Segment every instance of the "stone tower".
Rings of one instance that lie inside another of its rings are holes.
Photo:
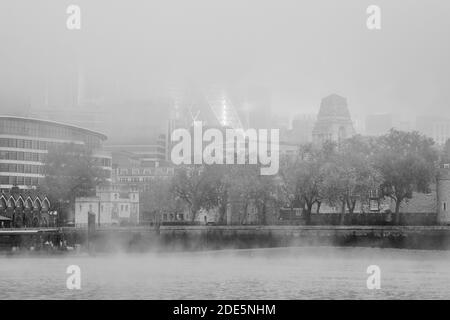
[[[336,94],[332,94],[322,99],[318,116],[313,131],[313,143],[320,144],[326,141],[333,141],[338,143],[343,140],[352,137],[355,133],[355,132],[348,107],[346,98],[340,96]]]
[[[450,224],[450,165],[446,165],[440,169],[437,178],[437,220],[439,224]]]

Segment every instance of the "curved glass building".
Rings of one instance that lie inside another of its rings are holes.
[[[26,118],[7,116],[0,116],[0,189],[8,189],[14,186],[24,189],[31,188],[37,186],[44,177],[43,172],[45,158],[48,150],[63,144],[76,144],[85,146],[89,149],[99,166],[108,171],[110,177],[111,167],[111,156],[105,152],[101,151],[103,144],[107,137],[101,133],[78,127],[50,121]]]

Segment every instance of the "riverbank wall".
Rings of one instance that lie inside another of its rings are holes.
[[[350,246],[411,249],[442,250],[450,250],[450,226],[444,226],[162,226],[158,228],[152,227],[132,227],[98,228],[89,232],[87,229],[75,228],[24,230],[17,229],[13,231],[0,230],[0,249],[9,251],[13,247],[22,251],[31,249],[36,250],[50,247],[54,250],[58,250],[62,245],[69,247],[80,248],[85,251],[98,252],[129,252],[209,250],[300,246]]]
[[[131,228],[97,229],[94,233],[88,234],[86,230],[62,230],[70,243],[79,243],[85,246],[89,245],[93,250],[102,251],[143,251],[156,250],[160,251],[181,250],[207,250],[302,246],[361,246],[387,248],[422,249],[435,250],[450,250],[450,227],[445,226],[290,226],[166,226],[158,228]]]

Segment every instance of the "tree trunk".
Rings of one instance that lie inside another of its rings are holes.
[[[247,217],[248,203],[246,202],[243,208],[244,216],[239,219],[241,225],[243,225],[246,220]]]
[[[307,207],[305,213],[305,223],[306,225],[310,225],[311,223],[311,213],[313,204],[307,202]]]
[[[402,201],[403,200],[397,199],[396,198],[395,215],[395,223],[396,225],[400,225],[401,221],[400,209]]]
[[[226,224],[226,220],[227,206],[226,204],[221,204],[219,207],[219,221],[218,221],[220,225],[224,225]]]
[[[226,220],[227,209],[228,201],[228,194],[225,192],[219,208],[219,223],[225,225],[227,221]]]
[[[319,214],[320,212],[320,210],[322,202],[321,201],[317,201],[317,208],[316,213]]]
[[[190,218],[192,223],[195,222],[196,217],[197,213],[197,212],[194,207],[195,206],[191,206],[190,209],[189,207],[191,216]]]
[[[356,202],[354,199],[353,201],[347,200],[347,206],[350,214],[353,214],[356,206]]]
[[[266,223],[266,202],[264,201],[262,205],[262,211],[260,217],[260,221],[261,225],[265,225]]]
[[[344,200],[342,200],[341,212],[340,219],[340,225],[344,225],[345,223],[346,204],[346,201]]]

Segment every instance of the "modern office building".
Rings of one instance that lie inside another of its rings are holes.
[[[450,120],[444,117],[434,116],[418,116],[416,120],[416,130],[420,132],[433,139],[438,145],[444,145],[449,138],[450,140]]]
[[[409,132],[413,130],[413,125],[410,119],[406,119],[397,114],[387,113],[382,114],[373,114],[366,116],[365,123],[365,134],[372,136],[380,136],[390,133],[388,132],[392,129]]]
[[[167,145],[166,136],[163,134],[159,134],[149,139],[148,144],[126,144],[108,145],[103,148],[111,153],[113,158],[113,164],[120,166],[123,157],[136,160],[140,166],[147,167],[153,167],[157,163],[164,163],[167,159]]]
[[[388,133],[391,129],[395,127],[393,114],[375,114],[366,116],[366,134],[372,136],[380,136]]]
[[[87,129],[55,122],[35,119],[6,116],[0,116],[0,189],[9,189],[16,186],[22,189],[29,189],[37,186],[44,177],[44,164],[46,155],[50,149],[66,144],[73,144],[83,146],[90,150],[98,166],[105,170],[110,178],[111,172],[111,156],[102,150],[103,143],[106,139],[105,135]]]
[[[293,143],[300,144],[304,144],[312,142],[312,134],[314,125],[316,121],[316,116],[308,114],[299,114],[294,117],[292,124],[292,129],[290,132],[290,137],[289,141]]]

